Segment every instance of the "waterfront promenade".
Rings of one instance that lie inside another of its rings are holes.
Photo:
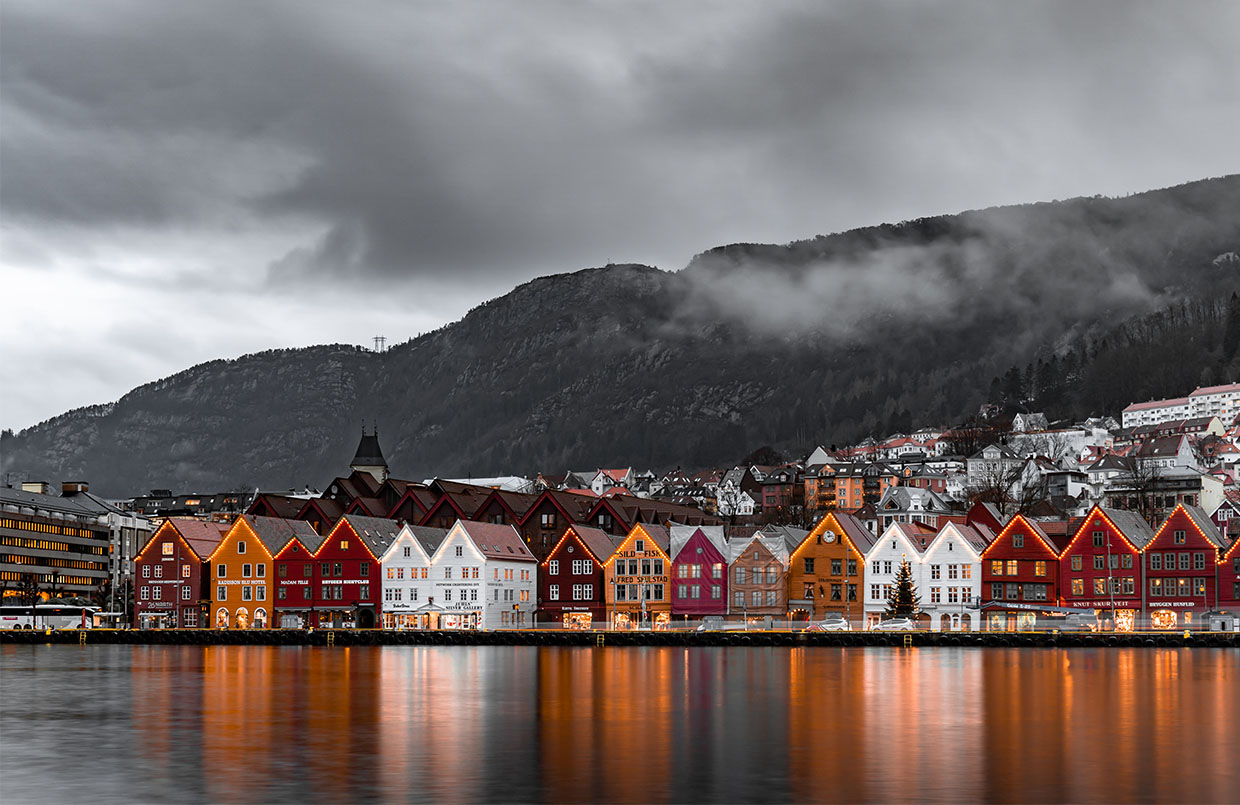
[[[1016,647],[1039,648],[1092,647],[1150,647],[1240,648],[1240,634],[1224,632],[904,632],[697,631],[594,631],[538,630],[454,631],[321,629],[317,630],[214,630],[192,629],[170,630],[129,630],[97,629],[52,631],[20,630],[0,632],[0,644],[258,645],[280,646],[491,645],[620,647],[629,646],[682,647],[750,646],[757,647]]]

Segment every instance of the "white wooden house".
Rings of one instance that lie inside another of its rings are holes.
[[[935,535],[935,529],[918,522],[897,522],[890,523],[882,532],[866,556],[865,589],[863,606],[867,625],[879,622],[887,608],[889,595],[894,591],[897,575],[903,561],[909,561],[915,588],[921,591],[922,554]]]
[[[433,595],[432,566],[431,559],[448,532],[444,529],[404,525],[393,542],[380,558],[382,582],[383,626],[388,629],[433,628],[437,625],[430,616],[433,606],[427,603]]]
[[[937,533],[922,555],[922,580],[918,590],[923,611],[929,616],[931,629],[943,631],[970,631],[979,628],[978,611],[972,605],[981,599],[981,554],[995,535],[983,525],[970,526],[947,522]]]
[[[458,520],[448,532],[431,558],[431,606],[442,608],[441,621],[444,628],[468,628],[491,629],[531,627],[536,603],[536,580],[537,560],[511,525]]]

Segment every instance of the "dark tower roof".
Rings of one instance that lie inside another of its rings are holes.
[[[376,466],[387,467],[387,463],[382,453],[377,436],[377,426],[372,434],[367,435],[363,426],[361,439],[354,457],[351,462],[350,467],[369,467]]]

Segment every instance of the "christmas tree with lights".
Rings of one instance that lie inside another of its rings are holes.
[[[914,618],[920,611],[920,599],[916,592],[913,581],[911,567],[908,561],[904,559],[896,575],[894,587],[888,598],[887,608],[883,619],[900,618]]]

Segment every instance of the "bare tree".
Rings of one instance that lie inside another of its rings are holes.
[[[1144,462],[1130,456],[1125,462],[1127,470],[1116,478],[1112,488],[1118,492],[1125,498],[1126,507],[1136,511],[1153,527],[1165,509],[1162,505],[1162,484],[1163,472],[1161,466],[1151,462]]]

